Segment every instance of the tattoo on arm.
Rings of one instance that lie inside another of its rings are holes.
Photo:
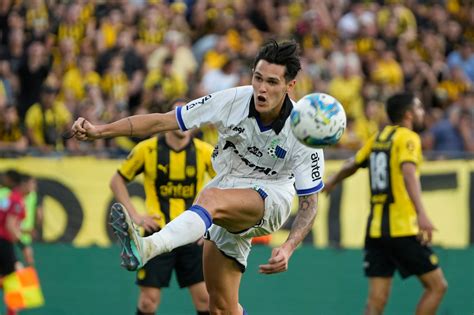
[[[299,208],[295,219],[290,232],[287,242],[291,245],[293,249],[297,247],[312,228],[317,212],[318,194],[311,194],[311,195],[303,196],[299,197]]]

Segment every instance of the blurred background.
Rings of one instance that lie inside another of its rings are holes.
[[[325,151],[328,175],[335,170],[377,130],[387,124],[383,104],[387,97],[396,91],[411,90],[419,96],[426,109],[425,129],[421,133],[425,162],[422,167],[423,200],[438,231],[433,240],[450,287],[438,313],[448,315],[474,314],[474,6],[472,0],[380,0],[376,1],[322,0],[153,0],[107,1],[1,0],[0,8],[0,172],[15,169],[32,175],[37,181],[37,212],[33,236],[35,260],[46,301],[45,306],[21,314],[133,314],[138,290],[133,283],[134,274],[120,270],[119,250],[106,223],[109,206],[114,201],[107,183],[132,147],[142,139],[129,137],[81,143],[61,137],[80,115],[97,124],[110,122],[129,115],[164,111],[171,100],[180,97],[194,98],[235,86],[250,84],[253,60],[261,44],[270,39],[295,39],[300,44],[302,67],[292,98],[296,100],[314,91],[330,93],[342,103],[348,116],[347,130],[338,146]],[[243,281],[241,300],[251,314],[360,314],[365,303],[366,280],[363,276],[361,249],[369,207],[367,173],[361,172],[345,183],[330,198],[322,196],[317,222],[304,244],[294,255],[288,273],[269,277],[258,275],[257,266],[267,260],[273,246],[283,241],[292,222],[291,217],[283,230],[256,245]],[[397,279],[386,313],[395,315],[411,313],[422,290],[415,279],[402,282]],[[178,290],[175,286],[166,292],[159,314],[193,314],[188,292]],[[139,181],[128,186],[136,203],[143,206],[143,187]],[[215,145],[217,133],[211,126],[202,129],[198,136]]]

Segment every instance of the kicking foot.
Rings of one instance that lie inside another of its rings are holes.
[[[123,205],[119,203],[112,204],[109,220],[109,223],[112,227],[116,236],[119,240],[122,248],[121,257],[122,261],[120,265],[130,271],[134,271],[143,266],[143,253],[142,255],[143,242],[130,217],[127,211]]]

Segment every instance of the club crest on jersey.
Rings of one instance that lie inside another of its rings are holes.
[[[276,159],[278,158],[280,159],[284,159],[286,155],[287,151],[282,147],[279,144],[279,139],[274,139],[270,144],[270,145],[267,150],[267,153],[272,157]]]
[[[191,165],[192,166],[186,166],[185,172],[187,177],[194,177],[196,173],[196,169],[195,167]]]

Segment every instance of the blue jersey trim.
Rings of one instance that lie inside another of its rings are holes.
[[[187,129],[182,118],[182,112],[181,114],[182,108],[181,106],[178,107],[176,107],[176,116],[179,127],[182,131],[187,131]]]
[[[312,188],[300,190],[297,189],[296,191],[298,196],[302,196],[311,194],[321,191],[324,186],[323,182],[320,182],[318,185]]]
[[[255,117],[256,120],[259,128],[260,130],[260,132],[265,132],[272,129],[272,125],[268,125],[268,126],[263,125],[263,124],[259,118],[260,117]]]

